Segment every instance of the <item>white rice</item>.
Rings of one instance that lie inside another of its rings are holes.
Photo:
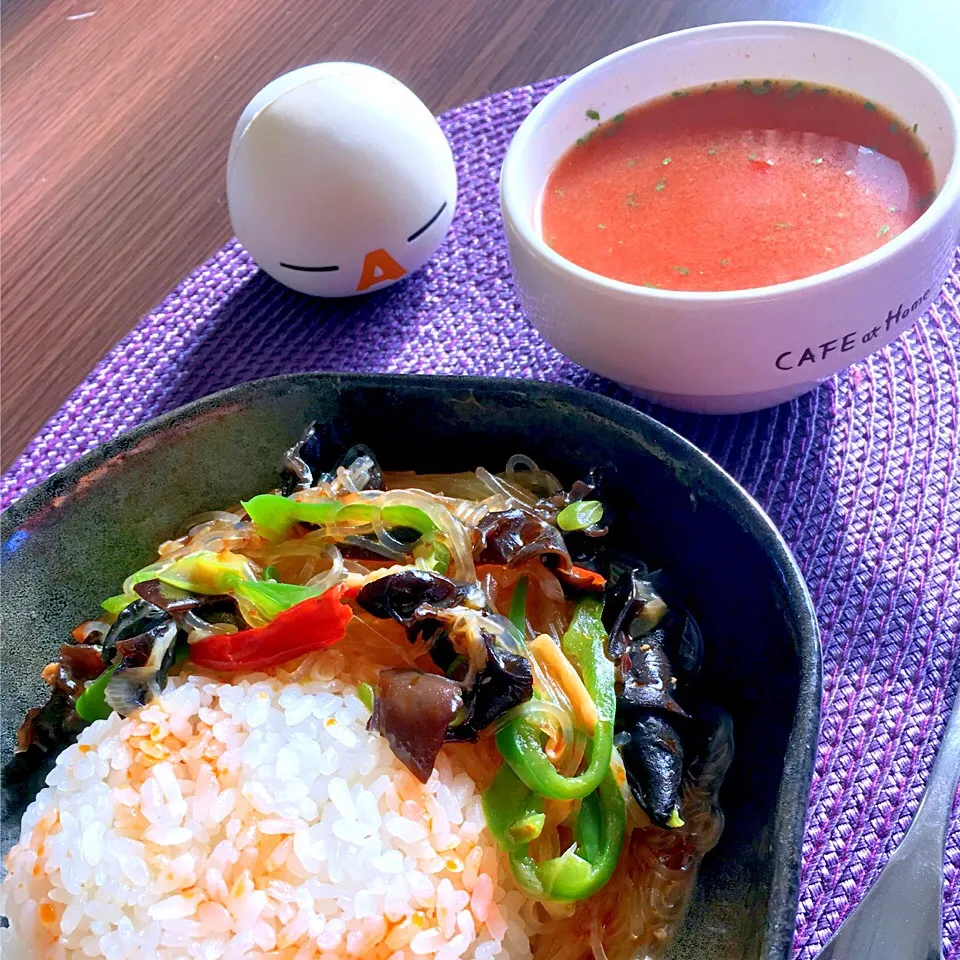
[[[78,743],[62,753],[45,787],[23,816],[20,841],[8,857],[2,909],[11,926],[0,933],[3,959],[206,960],[304,960],[361,957],[365,960],[482,960],[531,957],[524,902],[486,827],[474,781],[442,754],[430,782],[423,787],[397,762],[384,739],[364,729],[369,714],[351,685],[335,678],[329,657],[317,655],[291,674],[259,675],[228,684],[197,675],[171,680],[161,699],[126,720],[114,715],[85,729]]]

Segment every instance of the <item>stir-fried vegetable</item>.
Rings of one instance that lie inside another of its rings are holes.
[[[497,624],[481,613],[483,598],[477,588],[423,570],[409,570],[370,580],[357,594],[357,605],[378,618],[394,620],[406,627],[411,637],[429,637],[433,661],[459,690],[462,702],[455,723],[447,722],[442,742],[472,741],[499,717],[530,698],[534,686],[528,660],[506,648],[497,638]],[[385,715],[377,723],[384,734],[393,720]],[[410,768],[418,777],[423,773],[422,764],[416,760]],[[405,764],[412,753],[396,754]]]
[[[557,528],[527,509],[516,508],[507,511],[490,513],[477,525],[481,543],[476,552],[476,562],[516,566],[532,558],[552,558],[559,569],[568,570],[572,564],[562,535]]]
[[[343,638],[352,613],[350,607],[342,601],[343,588],[337,585],[319,597],[307,599],[281,613],[270,623],[262,627],[231,633],[214,634],[193,644],[190,649],[190,658],[196,665],[223,672],[256,671],[279,665],[295,657],[331,646]]]
[[[584,530],[599,522],[603,515],[603,505],[597,500],[583,500],[571,503],[557,514],[557,525],[562,531],[569,532]]]
[[[395,669],[381,670],[379,681],[379,692],[374,705],[370,726],[386,738],[396,756],[421,782],[426,783],[432,772],[438,754],[445,741],[448,727],[463,708],[462,688],[456,681],[417,670]]]
[[[484,796],[484,813],[489,827],[500,845],[509,851],[511,867],[520,886],[533,896],[562,901],[573,901],[587,898],[603,887],[611,877],[619,860],[626,824],[626,814],[623,796],[611,770],[607,769],[596,790],[582,800],[572,826],[575,843],[557,857],[538,862],[529,849],[530,843],[538,837],[544,824],[543,801],[505,764]]]
[[[690,677],[699,669],[702,638],[694,620],[689,614],[674,615],[659,595],[651,576],[644,571],[636,569],[625,572],[614,586],[604,610],[604,618],[611,630],[609,649],[619,659],[623,685],[617,704],[617,733],[623,740],[622,752],[628,780],[636,800],[654,823],[666,828],[677,828],[683,822],[679,814],[680,796],[685,764],[682,732],[689,726],[690,717],[676,698],[679,682],[667,652],[670,647],[685,652],[678,659]]]
[[[186,535],[161,546],[158,559],[125,579],[121,593],[105,601],[106,619],[83,625],[44,675],[53,690],[46,706],[30,712],[19,736],[21,748],[52,752],[113,710],[128,716],[160,693],[170,672],[181,666],[237,674],[267,671],[303,655],[374,636],[402,648],[401,666],[383,667],[357,686],[357,696],[371,713],[369,728],[384,737],[400,762],[425,784],[445,744],[484,741],[503,761],[482,799],[488,826],[509,857],[518,884],[534,897],[564,901],[588,899],[610,879],[628,831],[625,803],[638,803],[656,827],[681,828],[682,783],[700,757],[718,755],[729,740],[729,723],[703,730],[685,706],[703,654],[703,637],[665,576],[637,567],[611,583],[606,537],[612,513],[597,469],[564,491],[555,478],[524,457],[512,457],[504,474],[408,475],[403,483],[383,472],[369,448],[355,446],[333,463],[323,426],[313,423],[286,456],[279,491],[254,496],[237,507],[196,518]]]
[[[506,762],[526,785],[542,796],[557,799],[580,799],[595,791],[609,768],[612,753],[615,710],[614,669],[605,652],[606,634],[601,621],[601,603],[592,599],[585,599],[578,604],[573,620],[562,641],[563,652],[578,665],[586,688],[595,705],[597,715],[596,728],[591,742],[589,763],[583,772],[572,776],[562,776],[546,755],[540,741],[538,730],[518,716],[497,733],[497,745]]]
[[[448,731],[448,741],[468,741],[477,739],[480,733],[512,709],[528,701],[533,694],[533,681],[529,661],[525,657],[510,651],[489,632],[481,629],[481,638],[487,658],[472,684],[468,685],[464,694],[466,714],[463,722]]]
[[[320,526],[335,523],[352,523],[360,526],[374,524],[378,518],[384,527],[414,530],[417,535],[414,540],[438,532],[438,527],[425,511],[415,506],[400,504],[389,504],[381,507],[374,503],[362,501],[344,502],[340,500],[310,501],[293,500],[273,494],[257,495],[242,504],[248,515],[263,535],[273,539],[283,538],[298,523]]]
[[[185,556],[157,574],[157,579],[166,584],[189,592],[212,595],[223,594],[235,583],[244,579],[255,579],[255,574],[248,558],[226,550],[216,554],[210,551],[199,551]]]
[[[543,663],[567,696],[577,720],[589,735],[594,735],[598,723],[599,717],[596,705],[579,674],[569,659],[552,638],[546,635],[539,635],[529,646],[530,653]]]
[[[378,509],[371,504],[360,502],[348,504],[338,500],[314,501],[298,501],[274,494],[263,494],[241,503],[247,514],[263,535],[277,540],[288,534],[295,524],[300,523],[317,525],[330,524],[336,521],[362,524],[370,522]]]
[[[75,706],[77,714],[85,721],[89,723],[102,719],[106,719],[113,710],[107,703],[105,695],[107,686],[120,664],[117,664],[108,668],[97,678],[89,683],[82,694],[78,697]]]
[[[411,626],[418,617],[418,610],[427,616],[430,610],[444,609],[467,603],[471,599],[477,604],[475,588],[470,585],[458,583],[437,573],[414,569],[374,579],[362,586],[357,596],[358,604],[376,617],[393,619],[405,626]]]
[[[514,626],[522,636],[526,631],[526,613],[527,581],[526,577],[522,577],[517,581],[511,601],[509,619]]]
[[[622,749],[623,758],[631,788],[638,802],[656,824],[666,827],[679,826],[678,796],[683,772],[683,748],[677,731],[667,720],[654,714],[637,717],[628,727],[627,740]]]
[[[328,452],[329,443],[322,442],[322,424],[318,421],[310,424],[298,442],[287,452],[281,474],[281,488],[284,496],[288,496],[294,492],[325,484],[334,492],[334,485],[344,486],[344,478],[350,483],[346,488],[356,491],[368,489],[384,489],[383,474],[371,450],[363,444],[352,446],[328,472],[327,465],[332,459]]]

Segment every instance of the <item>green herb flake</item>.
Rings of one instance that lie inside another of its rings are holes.
[[[625,203],[629,207],[637,207],[638,205],[635,192],[628,192]]]
[[[600,115],[598,111],[592,108],[586,110],[586,117],[591,120],[598,121],[600,120]]]
[[[623,122],[625,118],[625,113],[618,113],[613,117],[613,121],[618,124]]]
[[[912,127],[912,132],[915,136],[916,135],[918,131],[918,123],[914,123]]]
[[[714,156],[718,153],[718,148],[714,147],[710,147],[707,152],[708,157],[709,156]]]
[[[724,258],[720,260],[720,265],[724,267],[728,266],[730,262],[728,258]]]
[[[813,90],[813,94],[823,96],[829,94],[829,88],[825,87],[818,87]]]
[[[870,101],[864,101],[864,108],[869,111],[874,112],[877,110],[876,105]]]
[[[751,82],[748,80],[744,80],[737,84],[736,89],[740,91],[751,89]]]
[[[646,282],[641,285],[644,287],[654,289],[659,289],[659,285],[655,283],[650,282]]]
[[[690,272],[689,268],[682,266],[674,266],[673,269],[675,272],[682,276],[687,276]]]
[[[687,92],[680,90],[676,90],[671,93],[671,97],[677,98],[687,96]]]
[[[625,165],[629,168],[631,168],[635,166],[637,162],[636,159],[628,159],[625,163]]]
[[[804,84],[798,81],[788,88],[784,94],[786,98],[793,98],[799,95],[804,88]]]
[[[823,162],[823,157],[818,157],[812,160],[813,165],[821,165]]]
[[[889,129],[891,133],[896,134],[899,132],[900,128],[899,123],[895,120],[890,123]]]
[[[882,225],[877,232],[877,237],[879,238],[885,236],[891,229],[889,225]]]
[[[772,81],[768,80],[764,80],[762,83],[756,86],[752,87],[752,92],[756,95],[764,95],[769,93],[772,88]]]
[[[750,153],[748,156],[748,160],[753,161],[757,160],[758,158],[757,154],[755,153]]]
[[[597,226],[598,229],[603,230],[607,229],[607,225],[603,223],[598,223]]]
[[[576,144],[578,146],[582,146],[588,142],[594,135],[596,131],[595,130],[591,130],[582,137],[577,139]]]
[[[665,166],[669,165],[672,161],[672,157],[667,157],[662,160],[662,165]]]
[[[657,192],[661,192],[665,189],[666,185],[666,178],[662,178],[655,184],[655,189]]]

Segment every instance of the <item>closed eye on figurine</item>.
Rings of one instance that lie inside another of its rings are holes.
[[[291,270],[307,272],[331,272],[339,270],[339,266],[334,265],[326,266],[303,266],[280,262],[280,266]]]
[[[427,229],[434,224],[444,211],[447,205],[445,200],[437,211],[426,223],[407,238],[408,243],[413,241],[422,235]]]

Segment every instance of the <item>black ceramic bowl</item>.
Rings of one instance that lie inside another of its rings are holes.
[[[611,500],[617,510],[616,547],[675,574],[708,642],[704,671],[717,699],[735,718],[736,756],[720,798],[728,820],[722,839],[703,864],[693,905],[670,955],[674,958],[787,960],[794,928],[804,814],[818,729],[821,663],[816,619],[798,569],[775,529],[750,497],[710,459],[661,424],[617,402],[573,389],[523,381],[366,375],[298,375],[250,383],[222,392],[146,424],[85,456],[27,494],[3,515],[3,674],[2,755],[8,761],[22,713],[44,695],[39,673],[74,625],[96,613],[100,599],[115,593],[125,575],[152,559],[158,542],[179,531],[183,519],[276,486],[279,460],[312,418],[322,421],[332,442],[345,447],[361,441],[372,446],[386,468],[448,471],[484,465],[499,469],[513,453],[524,452],[569,483],[598,462],[616,466]],[[24,798],[4,789],[3,852],[16,840]]]

